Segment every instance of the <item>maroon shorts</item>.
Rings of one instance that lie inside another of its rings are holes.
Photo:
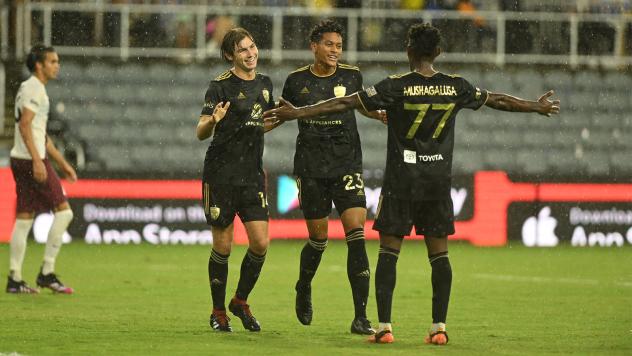
[[[47,171],[47,180],[42,183],[37,183],[33,177],[32,162],[33,161],[29,160],[10,158],[11,168],[14,178],[16,186],[17,202],[17,213],[43,212],[52,210],[59,205],[67,201],[67,199],[61,185],[59,178],[48,159],[44,159],[43,161]]]

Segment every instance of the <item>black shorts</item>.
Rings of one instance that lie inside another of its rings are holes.
[[[373,229],[385,234],[400,236],[406,236],[410,234],[412,226],[414,225],[416,234],[435,237],[442,237],[454,234],[454,220],[453,203],[451,198],[440,200],[417,201],[407,200],[381,196],[380,199]]]
[[[212,226],[224,228],[233,223],[235,215],[239,215],[242,222],[257,221],[268,221],[269,215],[268,208],[267,197],[264,187],[239,186],[225,185],[212,185],[203,181],[203,205],[207,223]]]
[[[360,173],[355,173],[333,178],[323,178],[297,177],[296,179],[299,192],[299,202],[305,218],[309,220],[328,217],[331,213],[332,201],[335,205],[339,215],[349,208],[359,207],[366,208],[366,198],[364,190],[364,183]]]

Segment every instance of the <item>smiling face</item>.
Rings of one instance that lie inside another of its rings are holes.
[[[251,73],[256,69],[258,57],[258,49],[256,45],[253,40],[249,37],[245,37],[236,44],[234,50],[233,55],[227,57],[232,61],[236,71],[247,73]]]
[[[317,66],[330,67],[336,67],[339,59],[342,53],[342,39],[341,35],[335,32],[325,32],[319,42],[311,42],[311,48],[315,58],[315,63]]]

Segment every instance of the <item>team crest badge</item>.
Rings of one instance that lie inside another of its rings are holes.
[[[342,85],[338,85],[334,87],[334,93],[335,97],[341,97],[345,96],[346,92],[346,87],[345,87]]]
[[[261,118],[263,114],[263,110],[260,104],[259,103],[255,103],[253,106],[253,108],[251,114],[251,118],[255,120],[257,120]]]
[[[269,102],[270,98],[270,94],[268,90],[267,89],[263,89],[262,92],[263,97],[266,102]]]
[[[211,207],[210,208],[210,215],[212,220],[216,220],[219,217],[220,213],[220,208],[215,206]]]

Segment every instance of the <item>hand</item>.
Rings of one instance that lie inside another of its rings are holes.
[[[66,179],[71,183],[75,183],[78,180],[76,172],[74,169],[70,164],[66,163],[67,164],[62,165],[62,170]]]
[[[553,95],[555,91],[551,90],[541,96],[538,100],[538,102],[540,105],[539,109],[536,111],[540,114],[549,117],[553,114],[559,114],[560,108],[560,100],[555,100],[551,101],[547,99]]]
[[[40,183],[44,183],[47,179],[47,173],[46,168],[42,160],[33,160],[33,176],[36,182]]]
[[[212,118],[213,124],[216,124],[224,118],[230,106],[230,102],[229,101],[225,102],[227,103],[221,102],[216,105],[212,114]]]
[[[297,117],[296,112],[299,110],[289,102],[281,97],[277,108],[266,111],[263,115],[264,121],[268,122],[287,121],[296,119]]]
[[[388,118],[385,110],[377,110],[370,113],[373,118],[380,121],[384,124],[386,125],[388,122]]]

